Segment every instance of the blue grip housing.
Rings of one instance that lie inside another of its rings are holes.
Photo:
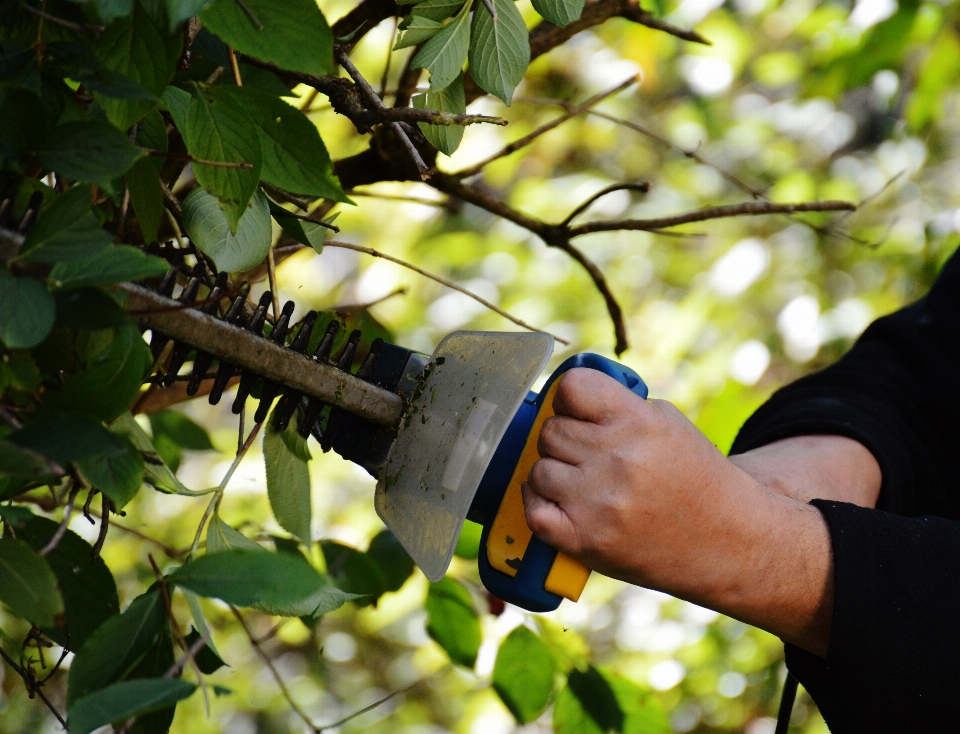
[[[535,536],[532,537],[515,576],[511,577],[493,568],[489,562],[486,550],[489,531],[524,448],[532,426],[551,386],[564,372],[576,368],[594,369],[615,379],[640,397],[646,399],[649,390],[637,373],[624,365],[594,353],[580,353],[565,360],[552,374],[538,394],[531,392],[512,420],[481,481],[467,517],[483,525],[478,560],[481,581],[490,593],[504,601],[534,612],[552,611],[559,606],[562,597],[545,590],[544,585],[557,554],[556,550]]]

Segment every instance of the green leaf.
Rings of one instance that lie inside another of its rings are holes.
[[[65,290],[94,286],[110,285],[129,280],[135,281],[164,274],[170,269],[169,263],[159,257],[148,255],[138,248],[124,245],[104,249],[94,256],[81,260],[57,263],[51,272],[49,278]]]
[[[169,112],[173,120],[176,127],[183,135],[187,127],[187,114],[192,98],[189,92],[174,86],[168,86],[161,99],[161,106]]]
[[[48,137],[52,122],[45,107],[36,94],[24,87],[5,84],[0,87],[0,131],[5,143],[17,155],[22,157],[39,148]]]
[[[459,536],[457,542],[454,553],[458,557],[468,559],[476,559],[479,554],[479,548],[482,531],[482,525],[469,520],[465,520]]]
[[[170,29],[172,31],[183,22],[198,15],[213,0],[166,0],[167,12],[169,17]]]
[[[328,585],[326,581],[312,566],[285,554],[246,550],[226,550],[205,555],[178,569],[168,577],[171,582],[193,591],[201,596],[213,597],[240,606],[253,607],[270,614],[285,616],[310,616],[327,613],[349,600],[352,596]]]
[[[412,101],[414,107],[418,109],[427,109],[456,114],[463,114],[466,110],[466,106],[462,72],[449,86],[438,92],[430,92],[413,96]],[[460,145],[464,134],[464,126],[456,125],[445,126],[425,123],[418,123],[419,128],[426,138],[435,148],[446,155],[452,155]]]
[[[352,203],[344,193],[334,173],[332,162],[316,127],[301,111],[275,95],[247,86],[227,88],[238,104],[248,111],[259,133],[263,158],[262,179],[268,183],[293,193],[322,197],[341,202]]]
[[[208,553],[217,553],[232,550],[243,550],[269,552],[268,550],[222,521],[216,511],[207,528],[206,547]]]
[[[144,461],[129,440],[124,437],[117,437],[121,447],[120,451],[110,454],[99,454],[79,461],[78,465],[85,478],[97,489],[111,499],[117,510],[121,510],[136,494],[142,485],[145,469]]]
[[[267,197],[258,189],[236,227],[235,232],[231,232],[229,224],[216,199],[204,190],[198,188],[191,192],[183,202],[183,215],[184,225],[191,240],[199,249],[211,257],[219,270],[230,272],[240,272],[252,269],[264,260],[270,248],[272,233]]]
[[[113,616],[96,629],[77,653],[70,667],[68,678],[67,701],[70,706],[79,699],[124,678],[139,662],[156,641],[167,620],[163,598],[159,588],[154,588],[134,599],[124,613]]]
[[[215,654],[219,659],[219,653],[214,643],[210,629],[202,610],[199,597],[193,592],[188,589],[181,588],[181,592],[188,603],[195,626],[199,634],[204,638],[207,648]]]
[[[174,663],[174,648],[169,625],[163,625],[155,643],[148,650],[136,667],[126,676],[126,680],[157,678],[163,677]],[[160,709],[151,713],[138,715],[136,721],[131,729],[129,734],[167,734],[174,718],[176,708],[175,704]]]
[[[469,52],[470,73],[480,87],[501,99],[509,106],[515,89],[523,78],[530,60],[529,36],[522,17],[513,0],[492,0],[498,16],[495,21],[490,13],[481,9],[474,13]]]
[[[87,734],[100,727],[115,722],[122,722],[133,716],[160,710],[190,696],[196,689],[196,685],[178,678],[146,678],[116,683],[78,700],[69,709],[68,725],[71,734]]]
[[[92,456],[116,454],[123,449],[118,439],[99,423],[84,416],[65,413],[58,413],[47,419],[33,422],[16,432],[9,435],[7,440],[21,447],[38,453],[63,466]]]
[[[94,4],[100,17],[104,22],[108,22],[114,18],[127,16],[133,11],[133,0],[94,0]]]
[[[384,591],[385,579],[381,570],[375,560],[369,555],[349,546],[330,540],[321,541],[321,548],[323,552],[329,577],[339,588],[362,598],[358,603],[362,606],[371,604],[379,598]]]
[[[436,583],[431,582],[425,607],[428,615],[427,632],[447,653],[452,661],[471,669],[475,664],[482,638],[480,622],[469,591],[460,583],[452,578],[447,577]]]
[[[140,387],[153,362],[152,356],[139,331],[132,323],[116,329],[93,332],[98,337],[88,345],[85,357],[85,370],[68,378],[59,390],[50,392],[41,409],[48,414],[58,411],[69,411],[81,413],[101,421],[111,421],[129,409],[139,393]]]
[[[414,46],[430,38],[444,27],[443,23],[435,21],[425,17],[417,16],[413,16],[408,24],[407,23],[403,32],[394,45],[393,50],[399,50],[405,48]]]
[[[283,230],[287,234],[296,241],[311,247],[319,253],[322,252],[323,243],[333,230],[318,223],[307,221],[293,216],[286,210],[268,198],[270,213]],[[339,215],[339,212],[320,221],[331,225]]]
[[[622,732],[626,734],[669,734],[672,730],[668,719],[653,697],[632,682],[618,675],[590,667],[585,673],[575,669],[571,671],[568,683],[557,697],[553,714],[553,726],[556,734],[606,734],[611,731]]]
[[[452,16],[464,7],[464,0],[427,0],[413,7],[411,18],[411,25],[415,18],[423,18],[439,22],[444,20]]]
[[[206,637],[204,646],[194,655],[194,659],[198,666],[201,672],[208,675],[225,666],[224,662],[206,643]],[[201,637],[200,633],[196,630],[191,630],[191,632],[184,637],[188,648],[191,648]]]
[[[543,641],[528,628],[521,626],[513,630],[500,645],[495,662],[493,674],[493,687],[519,724],[524,724],[536,719],[545,708],[553,691],[555,669],[553,659]]]
[[[283,69],[318,75],[334,73],[332,32],[320,9],[313,0],[245,0],[243,7],[234,0],[215,0],[205,7],[200,16],[205,26],[239,52],[267,62],[271,62]],[[253,17],[247,14],[245,7]]]
[[[63,602],[57,587],[57,580],[46,560],[24,542],[10,537],[2,537],[0,541],[0,599],[14,614],[39,626],[54,626],[55,618],[63,612]]]
[[[181,412],[174,410],[167,410],[151,414],[149,418],[154,437],[161,435],[168,436],[179,446],[185,449],[199,451],[210,450],[214,448],[205,429]]]
[[[158,232],[164,209],[162,186],[156,166],[151,159],[145,158],[137,161],[124,177],[129,191],[130,202],[136,215],[141,232],[146,242],[151,242],[157,239]]]
[[[47,337],[53,325],[55,317],[55,303],[53,297],[42,283],[35,278],[14,276],[0,264],[0,342],[12,349],[28,349],[38,345]]]
[[[532,0],[533,7],[542,17],[558,26],[563,27],[579,19],[585,4],[585,0]]]
[[[193,163],[192,168],[199,184],[219,200],[231,232],[237,232],[238,222],[247,210],[251,198],[257,190],[262,168],[261,144],[258,131],[252,119],[243,106],[235,101],[229,87],[196,88],[185,116],[185,129],[181,129],[189,154],[197,159],[221,163],[249,165],[249,167],[230,167]]]
[[[128,316],[115,300],[98,288],[84,288],[68,291],[59,291],[54,294],[56,305],[56,325],[79,330],[96,330],[112,328],[126,323]]]
[[[97,55],[109,69],[124,75],[140,85],[154,96],[153,100],[134,100],[112,99],[101,96],[97,97],[99,103],[106,113],[108,120],[122,130],[128,129],[156,105],[156,98],[160,96],[172,79],[183,50],[183,34],[169,32],[161,13],[156,15],[149,13],[144,4],[138,3],[132,15],[112,22],[100,36],[96,45]]]
[[[413,572],[415,563],[392,533],[385,529],[376,535],[371,542],[366,554],[374,560],[380,570],[383,579],[382,586],[383,592],[393,592],[399,590]]]
[[[452,22],[426,42],[410,63],[411,68],[424,67],[431,73],[430,82],[430,89],[435,92],[444,89],[454,81],[460,74],[467,57],[470,40],[470,27],[469,20],[471,3],[466,2]]]
[[[92,547],[72,531],[67,530],[55,548],[44,557],[56,577],[64,605],[64,624],[43,628],[46,635],[55,642],[75,652],[81,648],[92,632],[108,619],[120,611],[115,582],[102,558],[91,561]],[[58,523],[42,517],[34,517],[28,521],[15,526],[17,538],[24,541],[38,552],[46,546],[58,529]]]
[[[7,441],[0,440],[0,470],[0,500],[13,499],[33,486],[40,486],[57,484],[64,474],[62,469],[48,464],[42,457],[32,452],[19,448]]]
[[[81,184],[52,199],[51,203],[41,209],[35,225],[25,241],[21,257],[23,261],[49,264],[87,258],[105,249],[111,242],[113,238],[102,226],[92,209],[92,190],[89,184]]]
[[[47,58],[44,64],[44,71],[49,75],[55,75],[69,78],[75,82],[82,83],[87,90],[98,93],[101,99],[134,100],[156,103],[156,95],[125,75],[107,67],[92,47],[75,43],[55,41],[46,45]]]
[[[206,493],[191,491],[177,479],[175,475],[160,457],[152,443],[151,439],[136,421],[130,413],[125,413],[111,425],[111,431],[127,437],[145,460],[144,466],[145,470],[143,480],[158,490],[163,492],[188,496],[196,496]]]
[[[280,525],[305,543],[311,543],[311,489],[308,463],[311,457],[307,442],[297,431],[298,416],[294,416],[285,431],[277,431],[272,415],[268,420],[263,440],[263,451],[266,469],[267,492],[274,515]]]
[[[67,122],[56,127],[47,137],[45,142],[37,151],[37,158],[44,167],[70,179],[99,183],[105,182],[124,174],[142,153],[121,131],[109,123],[97,120],[88,119]]]

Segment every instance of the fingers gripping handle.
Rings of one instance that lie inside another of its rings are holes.
[[[642,398],[647,398],[647,388],[637,373],[625,366],[596,354],[583,353],[566,360],[551,376],[534,402],[538,409],[532,426],[526,436],[524,446],[493,521],[485,525],[482,535],[479,562],[482,581],[489,591],[499,598],[532,611],[550,611],[559,605],[562,597],[577,602],[591,571],[581,563],[549,546],[534,536],[526,523],[521,488],[533,466],[540,457],[536,446],[545,419],[554,414],[553,399],[564,373],[573,368],[594,369],[612,377]]]

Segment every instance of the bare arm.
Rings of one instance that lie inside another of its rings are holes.
[[[840,436],[813,435],[788,438],[729,458],[732,463],[750,475],[770,491],[804,502],[819,498],[847,502],[869,508],[875,507],[881,486],[881,470],[874,456],[859,442]]]
[[[538,536],[604,574],[672,594],[722,612],[769,631],[811,652],[824,655],[828,646],[833,595],[830,540],[826,525],[818,510],[806,503],[806,494],[824,496],[817,488],[821,481],[837,500],[849,488],[858,463],[871,455],[856,442],[825,437],[790,445],[788,440],[739,457],[737,464],[725,457],[671,403],[641,400],[606,376],[587,370],[573,370],[565,377],[554,403],[557,416],[548,420],[540,436],[540,459],[523,490],[528,522]],[[868,497],[869,482],[856,485],[859,497]]]

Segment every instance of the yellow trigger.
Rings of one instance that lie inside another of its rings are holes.
[[[562,379],[562,375],[551,385],[536,417],[490,530],[487,543],[487,554],[490,565],[495,569],[512,577],[516,574],[533,534],[526,522],[521,487],[536,462],[541,458],[537,449],[538,438],[545,420],[554,414],[553,399]],[[574,601],[578,600],[590,573],[586,566],[559,551],[545,582],[545,590]]]

